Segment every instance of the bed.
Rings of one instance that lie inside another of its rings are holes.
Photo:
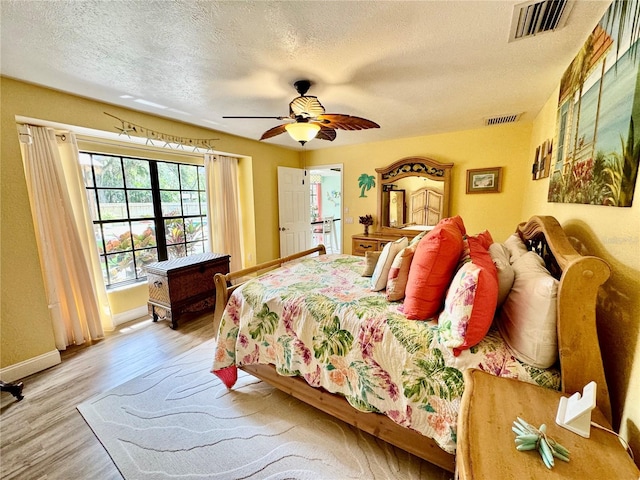
[[[543,259],[547,271],[557,279],[553,327],[557,329],[556,362],[545,368],[523,362],[505,340],[502,331],[494,322],[479,342],[461,350],[448,348],[446,332],[436,316],[424,321],[408,320],[405,315],[406,302],[388,301],[384,291],[371,291],[371,280],[361,275],[365,259],[348,255],[326,255],[323,246],[226,275],[216,275],[215,327],[218,332],[213,371],[232,389],[238,367],[319,409],[445,469],[453,472],[456,439],[457,413],[464,385],[462,370],[476,368],[569,393],[580,391],[592,379],[598,384],[598,406],[611,421],[611,411],[595,324],[595,305],[598,288],[609,277],[609,267],[599,258],[580,255],[571,245],[558,222],[552,217],[537,216],[517,227],[515,235],[526,249]]]

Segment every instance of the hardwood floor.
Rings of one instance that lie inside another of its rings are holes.
[[[177,330],[171,330],[167,321],[154,323],[147,319],[118,326],[116,331],[107,333],[105,338],[88,346],[72,347],[61,353],[63,363],[24,379],[24,400],[18,402],[8,393],[2,393],[0,415],[0,476],[3,480],[14,479],[96,479],[105,480],[122,478],[112,461],[76,408],[79,403],[129,380],[214,337],[212,314],[196,317],[184,317]]]

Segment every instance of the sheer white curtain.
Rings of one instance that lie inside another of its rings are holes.
[[[24,167],[41,263],[44,275],[48,304],[51,314],[56,345],[59,350],[63,350],[68,346],[103,337],[105,328],[112,329],[113,325],[102,275],[82,177],[76,140],[73,133],[56,136],[54,129],[34,126],[20,126],[20,133]]]
[[[207,182],[207,197],[211,251],[218,253],[230,254],[230,271],[242,269],[242,234],[238,182],[238,162],[237,158],[219,155],[205,155],[204,163]]]

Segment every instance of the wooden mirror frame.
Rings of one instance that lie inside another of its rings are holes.
[[[376,169],[378,180],[377,210],[378,232],[383,234],[394,235],[400,235],[408,230],[382,225],[381,222],[383,217],[382,213],[384,185],[393,183],[403,178],[416,176],[421,177],[425,177],[434,181],[443,182],[443,199],[442,218],[449,217],[449,201],[451,174],[453,163],[444,164],[429,158],[425,157],[412,156],[403,158],[386,167]]]

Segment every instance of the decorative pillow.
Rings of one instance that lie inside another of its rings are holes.
[[[496,269],[488,252],[483,245],[483,241],[475,237],[468,238],[471,261],[463,264],[454,277],[446,296],[444,309],[439,318],[439,327],[444,339],[444,345],[453,348],[454,355],[458,356],[462,350],[467,349],[477,344],[484,338],[492,323],[496,309],[498,294],[498,281]]]
[[[453,217],[448,217],[441,220],[436,227],[437,229],[437,226],[448,225],[453,225],[457,227],[462,235],[466,235],[466,229],[463,222],[462,218],[458,215]]]
[[[487,249],[494,243],[493,239],[489,231],[488,230],[484,230],[484,231],[478,234],[473,236],[473,238],[475,238],[479,240],[484,248]]]
[[[488,250],[497,271],[498,281],[498,308],[502,305],[506,299],[514,283],[515,274],[510,263],[510,254],[507,248],[502,243],[492,243]]]
[[[393,242],[390,242],[385,245],[379,257],[371,279],[371,290],[376,291],[384,290],[386,286],[389,272],[392,263],[399,251],[408,246],[408,240],[405,236]]]
[[[462,249],[464,225],[460,217],[444,219],[418,243],[409,273],[403,310],[405,316],[409,319],[418,319],[423,320],[431,318],[441,309],[446,290],[452,278],[459,260]]]
[[[534,252],[527,252],[519,257],[513,264],[515,278],[513,286],[498,315],[498,329],[518,359],[526,363],[539,368],[548,368],[556,362],[557,356],[557,327],[556,322],[558,281],[552,277],[545,267],[542,259]]]
[[[447,292],[444,307],[438,318],[438,323],[443,345],[455,349],[464,343],[467,330],[472,314],[474,302],[477,295],[477,290],[480,268],[471,262],[467,262],[460,267],[455,275]]]
[[[386,296],[388,301],[398,301],[404,298],[410,267],[417,245],[415,244],[406,247],[397,254],[393,261],[389,271],[386,289]]]
[[[366,251],[365,254],[365,266],[364,270],[362,274],[363,277],[370,277],[372,276],[381,253],[381,251]]]
[[[510,254],[510,263],[513,264],[517,259],[528,251],[526,246],[518,234],[513,234],[505,240],[504,245],[508,250]]]

